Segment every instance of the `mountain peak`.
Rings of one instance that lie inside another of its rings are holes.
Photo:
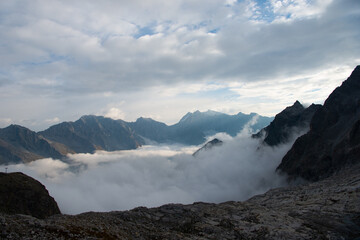
[[[91,115],[84,115],[82,116],[81,116],[79,120],[86,120],[99,118],[101,116]]]
[[[297,99],[293,105],[294,106],[302,106],[302,105]]]
[[[156,121],[151,118],[140,117],[135,121],[138,122],[149,122]]]
[[[349,78],[333,91],[326,100],[323,106],[318,109],[313,116],[310,123],[310,131],[297,139],[292,147],[284,157],[278,169],[287,173],[290,179],[301,177],[307,180],[314,181],[327,177],[345,167],[352,164],[359,162],[360,156],[360,127],[360,108],[359,104],[360,100],[360,66],[357,66],[352,73]]]
[[[210,110],[205,111],[207,112],[202,112],[198,110],[194,111],[193,113],[189,112],[185,115],[183,116],[179,122],[183,122],[191,119],[195,117],[212,116],[222,115],[224,114],[216,111]]]

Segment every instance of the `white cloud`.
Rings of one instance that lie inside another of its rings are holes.
[[[67,164],[57,160],[47,159],[39,160],[27,165],[10,165],[8,171],[22,171],[41,181],[58,203],[63,213],[73,214],[88,211],[104,211],[129,209],[138,206],[157,206],[167,203],[191,203],[195,201],[220,202],[231,200],[244,200],[252,196],[263,192],[270,188],[284,184],[283,179],[274,172],[282,157],[291,145],[281,146],[277,148],[264,147],[258,148],[259,144],[258,140],[252,139],[245,132],[233,139],[229,136],[219,135],[225,143],[221,146],[213,148],[209,151],[202,152],[195,158],[191,155],[198,147],[183,148],[179,146],[150,146],[136,150],[112,152],[105,152],[101,151],[94,154],[81,154],[69,155],[71,163]]]
[[[110,108],[104,116],[109,118],[116,119],[116,120],[119,119],[125,119],[125,115],[121,110],[121,109],[113,107],[111,108]]]
[[[292,20],[296,19],[316,17],[320,17],[326,9],[327,6],[332,3],[333,0],[317,0],[313,1],[305,0],[271,0],[270,2],[274,12],[277,16],[276,19],[278,20],[285,19]]]
[[[59,121],[61,120],[57,117],[53,117],[55,118],[47,119],[44,121],[48,124],[53,124],[61,122]]]
[[[13,122],[11,118],[0,118],[0,127],[5,127],[9,125]]]

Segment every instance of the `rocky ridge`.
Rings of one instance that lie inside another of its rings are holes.
[[[98,150],[110,151],[135,149],[142,145],[153,142],[192,145],[198,145],[205,141],[207,136],[215,134],[219,132],[225,132],[234,136],[243,128],[245,124],[253,118],[256,114],[245,114],[229,115],[212,111],[203,112],[197,111],[195,112],[186,114],[179,123],[169,126],[163,123],[147,118],[140,118],[135,122],[126,122],[122,120],[116,120],[100,116],[89,115],[83,116],[75,122],[64,122],[54,125],[47,129],[37,133],[21,126],[16,125],[12,125],[6,128],[0,129],[0,164],[24,163],[43,158],[52,158],[66,160],[67,154],[82,153],[92,153]],[[257,115],[259,120],[253,127],[257,129],[267,125],[273,119]]]
[[[318,109],[311,120],[309,132],[297,139],[292,147],[284,157],[278,169],[288,175],[291,180],[300,177],[307,180],[314,181],[325,178],[338,171],[345,166],[354,164],[360,162],[360,66],[357,66],[349,78],[333,91],[327,99],[322,107]]]
[[[288,142],[294,133],[295,132],[300,132],[308,129],[312,118],[315,113],[322,105],[317,104],[313,104],[306,108],[297,100],[293,105],[285,108],[285,109],[275,116],[274,120],[266,127],[261,130],[256,134],[252,136],[256,138],[264,137],[263,143],[264,143],[270,146],[274,146],[279,144]]]
[[[24,127],[17,125],[11,125],[5,128],[0,129],[0,164],[6,164],[10,162],[16,163],[33,161],[40,158],[45,158],[49,157],[60,158],[64,156],[41,136],[38,134]]]

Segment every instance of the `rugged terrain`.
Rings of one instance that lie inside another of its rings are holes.
[[[188,205],[170,204],[155,208],[139,207],[129,211],[100,213],[90,212],[72,216],[68,215],[56,214],[45,219],[40,219],[27,215],[8,215],[6,211],[0,214],[1,239],[360,239],[360,140],[359,136],[360,108],[360,66],[358,66],[347,80],[329,96],[323,107],[316,107],[315,113],[310,113],[297,102],[291,107],[283,111],[287,117],[283,118],[278,114],[274,121],[282,119],[285,126],[308,124],[309,116],[313,114],[308,132],[296,140],[293,146],[283,159],[278,169],[289,176],[289,180],[297,180],[298,185],[274,189],[243,202],[226,202],[218,204],[206,203],[196,203]],[[266,134],[284,138],[282,128],[269,128]],[[304,184],[304,178],[310,182]],[[22,196],[25,203],[27,196]]]
[[[195,203],[190,205],[172,204],[150,209],[143,207],[136,208],[130,211],[101,213],[89,212],[73,216],[67,215],[56,215],[42,220],[29,216],[0,214],[1,239],[8,239],[355,239],[360,237],[360,165],[342,171],[339,175],[314,183],[291,187],[274,189],[262,195],[258,195],[244,202],[227,202],[219,204],[201,203]]]
[[[335,172],[346,166],[352,165],[360,161],[360,66],[357,66],[348,79],[332,92],[323,105],[315,113],[310,123],[310,131],[296,140],[293,146],[283,159],[278,169],[287,174],[291,180],[300,177],[312,181],[321,179],[329,176]]]
[[[256,134],[252,136],[256,138],[264,137],[263,143],[271,146],[275,146],[279,144],[288,142],[294,133],[303,131],[308,129],[312,118],[315,113],[321,106],[317,104],[313,104],[306,108],[297,100],[293,105],[286,108],[278,114],[276,115],[274,119],[268,126],[264,128]]]
[[[269,124],[272,118],[260,116],[254,113],[250,114],[245,114],[239,113],[235,115],[229,115],[213,111],[204,112],[196,111],[193,113],[188,113],[176,124],[169,126],[165,124],[149,118],[140,118],[135,122],[127,122],[104,117],[91,115],[83,116],[75,122],[63,122],[50,127],[43,131],[37,133],[19,125],[12,125],[6,128],[0,129],[0,164],[25,163],[44,158],[66,159],[67,154],[72,153],[92,153],[98,150],[110,151],[136,149],[138,147],[145,144],[154,142],[175,144],[195,145],[203,143],[207,136],[215,134],[219,132],[225,132],[233,136],[242,130],[246,123],[255,117],[259,120],[252,126],[254,130],[259,129]]]

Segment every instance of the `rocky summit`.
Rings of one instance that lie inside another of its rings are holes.
[[[256,134],[253,135],[254,138],[264,137],[263,143],[270,146],[275,146],[282,143],[287,143],[295,132],[301,132],[305,130],[308,130],[311,119],[315,113],[322,105],[317,104],[313,104],[306,108],[297,100],[293,105],[286,108],[281,112],[275,116],[274,120],[266,127],[261,130]]]

